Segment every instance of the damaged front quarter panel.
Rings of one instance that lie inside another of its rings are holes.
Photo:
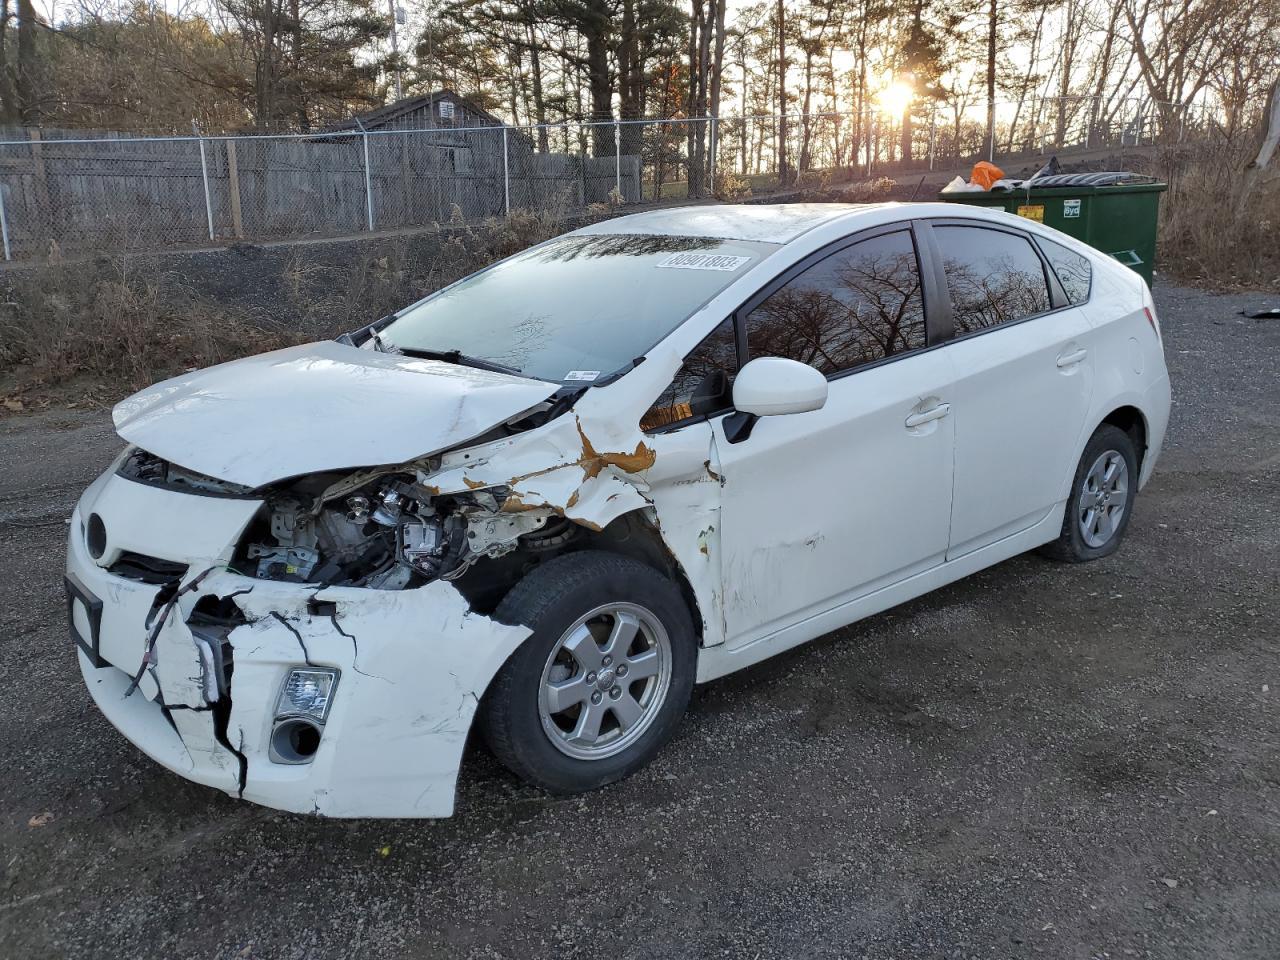
[[[608,385],[587,390],[569,413],[527,433],[446,453],[419,475],[422,483],[444,494],[485,488],[506,490],[501,509],[511,513],[543,508],[596,532],[626,514],[642,510],[691,587],[702,623],[702,645],[722,643],[725,632],[720,600],[719,522],[720,482],[713,433],[706,423],[658,436],[645,435],[639,427],[640,414],[674,376],[683,357],[676,349],[659,347],[634,371]]]

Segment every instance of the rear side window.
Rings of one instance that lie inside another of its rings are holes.
[[[806,363],[829,376],[927,345],[919,268],[911,235],[904,230],[869,238],[830,255],[791,280],[758,305],[745,317],[749,357],[780,356]]]
[[[731,405],[731,386],[738,367],[734,324],[731,316],[718,325],[686,358],[671,383],[641,419],[641,430],[651,430],[725,410]]]
[[[1088,258],[1057,243],[1038,236],[1037,242],[1058,278],[1069,302],[1074,305],[1085,302],[1089,297],[1092,275],[1091,263]]]
[[[1041,260],[1029,240],[1014,234],[978,227],[941,225],[933,228],[942,255],[950,299],[953,307],[956,334],[960,335],[1015,321],[1046,312],[1050,309],[1050,296]]]

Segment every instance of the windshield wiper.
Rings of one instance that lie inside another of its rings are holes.
[[[519,368],[463,354],[457,350],[433,350],[413,348],[399,347],[400,352],[407,356],[419,358],[441,360],[450,363],[518,376],[524,376]]]

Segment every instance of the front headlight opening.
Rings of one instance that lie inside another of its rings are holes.
[[[279,695],[276,707],[276,719],[288,717],[306,717],[323,724],[327,717],[339,676],[339,670],[323,668],[295,668],[290,670]]]

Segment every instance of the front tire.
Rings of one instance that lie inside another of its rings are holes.
[[[498,621],[529,626],[533,633],[501,668],[485,697],[480,729],[495,757],[517,776],[552,793],[564,795],[587,791],[624,778],[647,764],[672,736],[686,708],[694,684],[697,643],[690,613],[677,586],[652,568],[622,555],[586,550],[558,557],[537,567],[508,593],[493,615]]]
[[[1102,558],[1116,552],[1127,529],[1137,492],[1138,470],[1136,452],[1131,438],[1126,432],[1111,424],[1103,424],[1092,434],[1078,465],[1066,507],[1061,533],[1057,539],[1040,549],[1045,556],[1064,562],[1078,563]]]

